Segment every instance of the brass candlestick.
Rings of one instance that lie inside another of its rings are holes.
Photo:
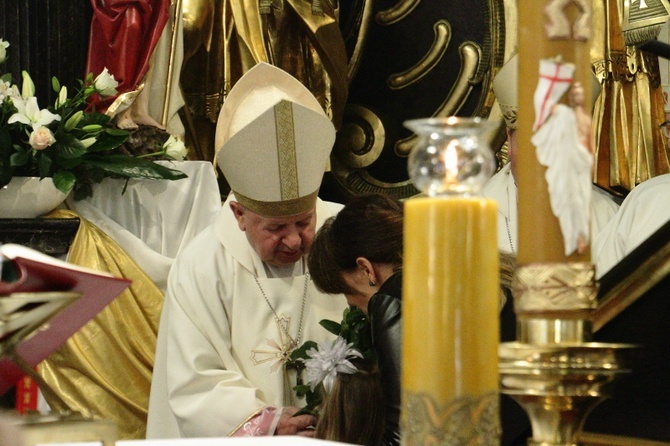
[[[591,312],[597,307],[593,264],[579,262],[529,265],[517,269],[513,285],[517,318],[517,332],[518,342],[501,344],[499,348],[499,366],[501,391],[514,399],[524,408],[530,419],[533,436],[527,443],[532,446],[577,446],[576,434],[589,411],[607,395],[607,387],[619,374],[627,372],[624,354],[632,345],[599,343],[591,342]]]

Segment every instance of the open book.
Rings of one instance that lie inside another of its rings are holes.
[[[115,277],[106,272],[97,271],[79,266],[54,258],[22,245],[6,244],[0,246],[0,257],[2,268],[0,272],[0,394],[4,393],[24,375],[23,367],[34,367],[64,343],[71,336],[95,316],[131,284],[129,280]]]

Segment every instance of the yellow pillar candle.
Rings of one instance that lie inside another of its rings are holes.
[[[403,299],[402,437],[403,445],[454,444],[469,444],[468,436],[497,435],[498,373],[497,351],[499,339],[499,265],[496,235],[496,204],[492,200],[474,197],[424,197],[408,199],[405,204],[405,221]]]
[[[493,124],[477,118],[431,118],[405,122],[419,137],[408,159],[408,171],[416,187],[428,196],[411,198],[405,202],[403,278],[403,301],[401,442],[404,446],[446,444],[453,445],[495,444],[499,442],[498,388],[499,298],[499,264],[497,246],[497,207],[495,202],[478,196],[481,186],[493,170],[492,154],[483,137]]]

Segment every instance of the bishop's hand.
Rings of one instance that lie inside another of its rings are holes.
[[[312,437],[314,436],[314,427],[316,423],[316,419],[314,416],[306,414],[295,416],[293,415],[298,411],[298,407],[288,406],[289,407],[284,407],[275,431],[275,435],[296,435]]]

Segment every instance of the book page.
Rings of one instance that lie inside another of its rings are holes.
[[[19,258],[23,258],[60,268],[102,276],[113,277],[110,273],[91,269],[60,260],[56,258],[27,247],[22,245],[14,244],[2,244],[0,247],[0,256],[12,260]]]

